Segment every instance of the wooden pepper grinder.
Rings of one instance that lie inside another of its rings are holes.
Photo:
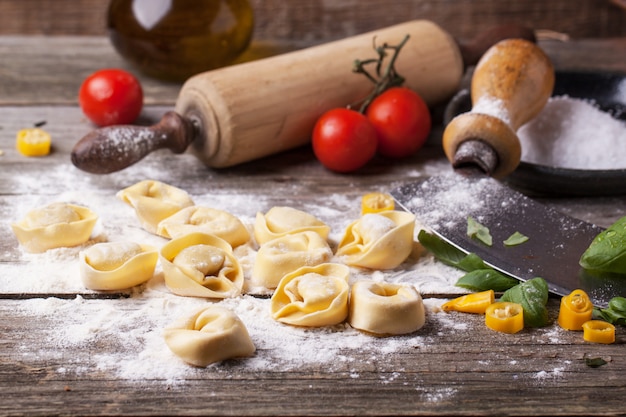
[[[487,174],[496,178],[502,178],[513,172],[519,164],[521,157],[521,147],[516,131],[540,112],[552,94],[555,78],[553,66],[546,54],[534,43],[520,39],[510,39],[501,41],[489,49],[477,64],[471,84],[472,111],[456,116],[446,127],[443,137],[443,146],[445,154],[455,168],[462,168],[468,166],[477,166]]]

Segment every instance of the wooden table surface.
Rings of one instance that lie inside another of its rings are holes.
[[[75,142],[93,128],[77,107],[76,93],[83,78],[100,67],[127,67],[104,38],[76,37],[0,37],[0,233],[0,382],[2,415],[165,415],[359,415],[625,415],[626,371],[626,331],[619,327],[615,345],[586,344],[580,333],[561,330],[556,323],[540,329],[527,329],[516,335],[499,334],[486,329],[480,316],[437,312],[442,302],[461,293],[453,284],[459,272],[438,265],[424,252],[405,270],[384,271],[377,278],[421,282],[427,311],[427,325],[414,335],[376,339],[346,327],[305,331],[275,324],[276,335],[272,339],[267,298],[247,295],[227,302],[245,321],[258,348],[253,358],[223,362],[200,369],[189,367],[169,352],[160,335],[162,324],[205,301],[172,296],[157,279],[134,291],[111,294],[85,290],[76,274],[76,250],[55,250],[45,254],[26,254],[19,246],[9,227],[29,210],[57,200],[72,200],[90,207],[101,215],[100,238],[115,240],[126,236],[155,240],[140,230],[130,208],[114,204],[116,192],[143,179],[157,179],[185,190],[197,201],[225,209],[251,223],[257,211],[263,212],[276,205],[285,205],[316,213],[335,227],[344,226],[358,216],[361,195],[371,191],[380,191],[450,169],[437,143],[438,128],[431,143],[417,156],[391,164],[377,159],[360,174],[336,175],[323,169],[307,147],[228,169],[212,171],[189,154],[175,155],[165,150],[154,153],[135,166],[121,172],[100,176],[83,173],[72,166],[68,157]],[[558,68],[626,70],[626,39],[541,42]],[[605,227],[626,213],[626,196],[578,198],[544,198],[543,202],[571,215]],[[15,152],[15,132],[42,120],[53,138],[53,154],[43,158],[26,158]],[[146,94],[142,123],[152,123],[173,106],[179,87],[141,78]],[[609,363],[597,368],[588,367],[584,359],[600,357]],[[549,299],[551,319],[558,313],[558,298]],[[272,48],[259,43],[251,53],[262,55]],[[440,286],[423,284],[431,275],[442,281]]]

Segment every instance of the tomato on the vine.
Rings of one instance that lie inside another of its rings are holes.
[[[140,83],[132,74],[120,69],[105,69],[94,72],[84,80],[79,91],[79,104],[84,114],[94,123],[99,126],[105,126],[117,124],[129,124],[135,121],[143,108],[143,91]]]
[[[385,91],[372,100],[367,108],[366,113],[368,119],[374,127],[378,135],[378,153],[384,156],[395,158],[402,158],[412,155],[423,146],[427,139],[431,129],[431,115],[428,107],[422,98],[411,89],[403,87],[394,87]]]
[[[312,141],[313,150],[318,160],[327,168],[334,171],[344,173],[352,171],[362,167],[375,156],[377,145],[377,134],[372,125],[364,115],[357,111],[345,108],[336,108],[325,113],[319,118],[313,130]]]

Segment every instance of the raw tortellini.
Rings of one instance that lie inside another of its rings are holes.
[[[413,287],[389,283],[365,280],[355,282],[351,288],[349,322],[352,327],[380,336],[397,335],[411,333],[420,329],[425,324],[425,311],[421,296]]]
[[[150,180],[144,180],[122,190],[117,193],[117,197],[134,208],[137,216],[140,221],[143,228],[152,233],[156,233],[159,222],[186,207],[195,205],[189,195],[184,191],[173,186],[158,181]]]
[[[261,245],[269,241],[287,235],[307,231],[312,231],[318,233],[322,238],[326,240],[330,232],[330,227],[312,215],[302,211],[289,207],[273,207],[264,215],[258,212],[257,214],[254,226],[254,235],[257,243]]]
[[[252,356],[256,349],[244,324],[237,315],[228,309],[217,305],[212,305],[200,311],[188,318],[183,319],[164,330],[165,342],[172,351],[184,361],[195,366],[204,367],[210,364],[232,358]]]
[[[67,203],[53,203],[44,207],[32,210],[26,214],[24,218],[17,222],[12,224],[12,229],[20,244],[29,252],[40,253],[52,248],[77,246],[88,241],[98,218],[96,214],[87,208]]]
[[[300,326],[315,327],[333,325],[343,322],[348,314],[349,280],[349,269],[346,265],[330,263],[326,263],[311,267],[303,267],[283,277],[280,282],[271,299],[271,312],[274,319],[283,323]]]
[[[254,284],[263,286],[267,288],[276,288],[281,278],[285,275],[303,266],[313,266],[327,262],[332,258],[332,252],[326,240],[316,233],[311,231],[306,231],[277,238],[262,245],[257,253],[251,280]]]
[[[250,239],[250,235],[247,229],[239,219],[228,212],[208,207],[195,206],[191,206],[182,209],[174,214],[166,218],[159,223],[157,229],[157,234],[166,238],[176,238],[192,232],[201,232],[217,236],[227,241],[232,247],[236,247],[245,243]]]
[[[213,235],[198,232],[188,234],[172,240],[161,248],[160,257],[166,285],[173,293],[184,296],[215,298],[223,298],[234,297],[240,294],[243,288],[244,278],[242,267],[234,255],[231,247],[226,241]]]
[[[414,242],[414,235],[415,215],[401,211],[386,211],[374,214],[366,214],[348,226],[338,246],[336,253],[347,265],[375,269],[393,269],[405,261],[412,251]]]
[[[153,276],[158,258],[158,251],[152,247],[131,242],[106,242],[96,244],[80,252],[80,273],[85,287],[94,290],[118,290],[130,288],[148,281]]]

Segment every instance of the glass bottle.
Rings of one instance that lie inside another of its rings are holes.
[[[181,82],[195,74],[227,65],[233,62],[248,46],[252,37],[254,22],[253,10],[248,0],[111,0],[108,10],[107,25],[111,42],[120,55],[148,76],[168,81]]]

